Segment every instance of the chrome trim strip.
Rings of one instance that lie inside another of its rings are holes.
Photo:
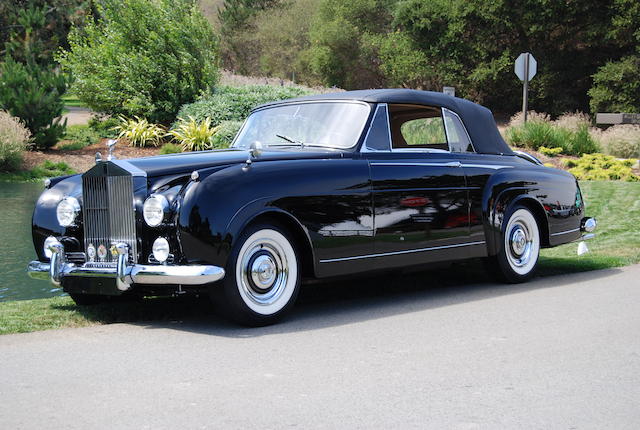
[[[322,263],[326,263],[352,260],[369,258],[373,258],[385,256],[399,255],[404,254],[420,252],[436,250],[461,247],[468,246],[480,245],[485,244],[485,241],[479,241],[473,242],[460,244],[439,246],[426,248],[416,249],[410,250],[389,252],[385,253],[371,254],[358,256],[338,258],[321,260],[318,262]]]
[[[443,112],[451,114],[456,117],[459,121],[473,149],[473,153],[477,153],[477,152],[468,132],[464,123],[458,114],[455,112],[443,107]],[[449,137],[448,128],[446,125],[446,118],[445,120],[445,129],[447,132],[447,138],[449,142]],[[451,148],[450,145],[449,148]]]
[[[360,151],[362,153],[386,153],[390,152],[391,140],[389,120],[388,109],[386,103],[378,104],[373,114],[372,119],[362,144]],[[389,137],[389,149],[377,150],[379,149],[372,149],[367,146],[367,142],[377,116],[380,109],[384,109],[386,111],[386,115],[387,129]]]
[[[485,168],[497,170],[505,168],[513,168],[514,166],[499,165],[481,164],[470,164],[462,163],[462,167],[465,168]]]
[[[487,168],[497,170],[505,168],[513,168],[513,166],[500,165],[478,164],[472,164],[462,163],[455,161],[453,162],[434,163],[422,162],[377,162],[371,163],[371,165],[388,166],[420,166],[443,167],[484,168]]]
[[[433,163],[423,162],[414,162],[416,163],[408,162],[395,163],[393,162],[374,162],[370,164],[373,166],[420,166],[443,167],[460,167],[460,163],[456,162]]]
[[[576,228],[574,229],[573,229],[565,231],[554,233],[551,234],[551,236],[554,236],[566,234],[575,232],[580,231],[580,228]]]

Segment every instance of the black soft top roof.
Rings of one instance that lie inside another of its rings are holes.
[[[349,100],[362,101],[370,103],[393,103],[426,105],[444,107],[458,114],[463,122],[471,138],[477,152],[488,154],[514,154],[502,138],[498,130],[493,116],[490,110],[482,106],[464,99],[450,96],[443,93],[406,89],[373,89],[371,90],[359,90],[308,96],[265,104],[256,109],[280,104],[301,101],[326,100]]]

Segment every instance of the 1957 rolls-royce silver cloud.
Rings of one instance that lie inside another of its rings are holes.
[[[252,112],[229,149],[125,160],[108,157],[83,174],[51,179],[38,201],[33,216],[33,239],[38,259],[28,265],[30,275],[60,285],[79,304],[97,303],[111,295],[170,295],[179,292],[207,292],[227,315],[245,325],[264,325],[276,321],[293,305],[303,278],[320,278],[471,258],[486,258],[493,270],[508,282],[523,282],[533,275],[541,249],[591,236],[597,222],[586,216],[580,188],[572,174],[544,166],[530,155],[512,151],[501,138],[490,110],[471,102],[439,93],[400,89],[355,91],[307,97],[263,105]]]

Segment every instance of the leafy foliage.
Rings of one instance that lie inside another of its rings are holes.
[[[260,86],[229,87],[224,86],[217,88],[213,94],[195,102],[182,107],[178,114],[178,118],[193,118],[197,123],[209,118],[214,127],[225,121],[242,121],[247,117],[251,110],[260,105],[272,101],[276,101],[309,94],[310,91],[297,87]]]
[[[210,90],[218,78],[218,43],[211,27],[193,2],[186,0],[105,0],[97,4],[99,17],[91,20],[82,28],[74,27],[69,36],[70,49],[61,53],[58,59],[65,70],[73,74],[75,78],[72,88],[77,97],[95,111],[130,116],[143,116],[154,122],[168,123],[174,119],[179,107],[194,100],[200,93]]]
[[[53,55],[60,47],[68,48],[67,35],[72,24],[81,24],[90,8],[90,2],[83,0],[12,0],[0,2],[0,54],[9,55],[17,61],[24,63],[31,60],[40,65],[54,65]]]
[[[0,106],[8,111],[13,115],[22,119],[32,134],[35,143],[38,148],[47,148],[53,146],[65,132],[66,122],[59,118],[63,113],[64,104],[61,98],[66,89],[67,80],[64,76],[32,61],[25,63],[16,62],[12,57],[8,57],[4,63],[0,64]]]
[[[114,128],[118,131],[118,139],[124,138],[133,146],[145,147],[148,146],[159,146],[166,133],[165,129],[158,125],[150,122],[143,118],[137,117],[130,119],[120,116],[120,124]]]
[[[627,160],[618,160],[612,156],[601,154],[585,154],[580,159],[576,160],[567,159],[564,166],[569,167],[569,172],[576,176],[580,180],[618,180],[630,182],[635,182],[640,181],[640,176],[633,173],[632,167],[638,160],[629,159]]]
[[[221,56],[226,67],[231,68],[242,74],[252,74],[255,65],[260,55],[260,47],[254,43],[255,26],[251,20],[259,13],[284,4],[284,0],[225,0],[222,7],[218,11],[218,19],[221,27],[219,32],[225,36],[221,41]]]
[[[551,157],[554,157],[562,153],[564,148],[560,147],[556,147],[550,148],[544,146],[540,146],[538,149],[541,154]]]
[[[640,126],[628,124],[618,125],[610,127],[602,133],[599,137],[602,146],[605,152],[616,157],[627,158],[640,158]]]
[[[180,119],[175,127],[168,132],[171,137],[181,145],[184,151],[191,151],[209,149],[211,148],[211,139],[218,129],[211,127],[211,121],[208,117],[199,123],[191,116],[188,120]]]
[[[223,121],[217,128],[216,133],[212,136],[211,143],[213,148],[226,148],[230,146],[241,127],[243,123],[242,121]]]
[[[74,125],[67,127],[64,138],[64,139],[70,141],[62,145],[58,145],[60,150],[77,150],[99,142],[101,136],[93,129],[87,125]]]
[[[590,108],[593,113],[602,112],[640,112],[640,76],[638,72],[640,69],[640,56],[628,56],[616,62],[610,62],[599,69],[597,73],[593,76],[594,84],[588,93],[590,97]]]
[[[23,153],[27,147],[30,137],[30,133],[18,118],[11,116],[8,112],[0,111],[0,171],[12,171],[18,169],[22,161],[22,157]]]
[[[98,135],[103,138],[116,138],[118,133],[114,130],[119,124],[119,119],[115,117],[100,118],[99,116],[92,116],[88,122],[88,126]]]
[[[181,153],[182,151],[182,146],[178,144],[168,143],[167,143],[160,148],[159,154],[163,155],[177,153]]]
[[[561,148],[563,153],[571,155],[577,155],[593,153],[599,150],[598,142],[592,136],[589,129],[588,124],[579,124],[574,129],[563,126],[547,120],[532,120],[522,124],[512,125],[506,129],[505,134],[506,140],[513,146],[539,151],[541,147],[552,148]]]
[[[555,115],[578,108],[587,111],[589,103],[587,92],[592,85],[592,75],[610,75],[614,79],[602,86],[625,92],[624,99],[638,99],[634,92],[637,87],[621,86],[618,77],[610,70],[597,71],[608,62],[639,55],[640,37],[640,6],[637,0],[523,1],[498,0],[491,2],[476,0],[304,0],[274,1],[228,0],[220,15],[222,30],[232,49],[225,48],[224,66],[244,74],[262,73],[290,79],[294,70],[299,82],[346,88],[407,87],[440,91],[445,84],[455,86],[458,94],[504,113],[518,110],[521,99],[521,86],[513,71],[513,61],[520,52],[532,52],[538,60],[538,74],[530,86],[530,105]]]

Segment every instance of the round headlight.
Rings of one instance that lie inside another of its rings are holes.
[[[43,246],[43,249],[45,257],[50,259],[52,256],[52,251],[50,250],[50,246],[59,242],[55,237],[51,236],[50,236],[45,239]]]
[[[67,227],[72,225],[80,211],[80,205],[77,199],[73,197],[65,197],[58,203],[56,211],[57,219],[60,225],[64,227]]]
[[[154,257],[158,262],[163,263],[168,259],[170,250],[168,241],[165,238],[159,237],[154,242],[152,246],[152,252]]]
[[[143,206],[143,214],[145,222],[151,227],[155,227],[161,224],[164,218],[165,214],[168,209],[169,205],[167,199],[163,195],[155,194],[147,198]]]

